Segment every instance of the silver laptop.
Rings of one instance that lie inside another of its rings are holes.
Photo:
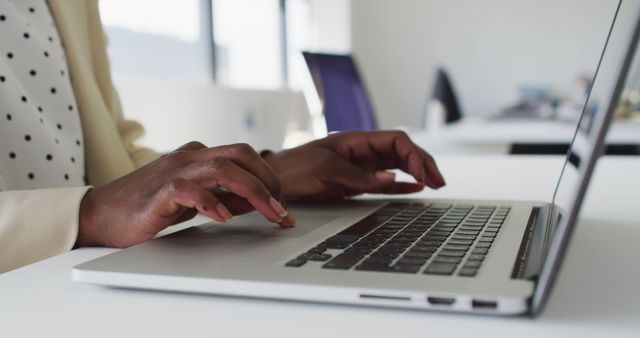
[[[552,199],[547,203],[500,201],[456,200],[355,200],[293,206],[299,225],[293,229],[278,229],[254,213],[239,217],[230,224],[204,224],[135,246],[74,267],[72,274],[74,281],[117,287],[251,297],[491,314],[538,314],[549,294],[568,246],[595,163],[602,150],[606,132],[623,90],[640,36],[640,1],[620,1],[594,77],[595,81],[580,121]]]

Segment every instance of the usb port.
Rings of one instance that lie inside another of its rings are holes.
[[[496,301],[476,300],[472,300],[472,308],[477,309],[497,309],[497,303]]]
[[[427,298],[427,302],[432,305],[445,306],[450,306],[454,304],[455,302],[455,298],[447,297],[438,297],[428,296]]]

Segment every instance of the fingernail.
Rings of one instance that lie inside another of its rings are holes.
[[[290,228],[295,227],[296,220],[295,219],[291,213],[289,213],[284,219],[277,223],[282,227],[285,228]]]
[[[383,171],[379,171],[375,173],[376,179],[380,181],[391,182],[395,181],[396,174],[392,172]]]
[[[272,208],[280,217],[284,218],[288,216],[288,212],[287,211],[275,198],[271,197],[269,198],[269,202]]]
[[[222,204],[220,202],[216,208],[219,214],[223,217],[225,221],[230,220],[233,216],[229,210]]]
[[[296,220],[292,213],[289,213],[285,218],[285,223],[287,223],[290,227],[294,227],[296,224]]]

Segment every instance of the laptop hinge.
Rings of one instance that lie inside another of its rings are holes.
[[[558,215],[553,205],[549,204],[541,207],[536,207],[532,209],[528,223],[526,227],[515,264],[512,273],[512,278],[532,280],[536,280],[540,273],[544,264],[551,236],[558,220]]]

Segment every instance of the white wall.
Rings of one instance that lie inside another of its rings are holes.
[[[313,13],[312,24],[313,28],[311,46],[316,49],[333,52],[349,52],[351,49],[351,8],[349,0],[310,0],[309,4]]]
[[[580,73],[592,74],[595,67],[618,0],[482,0],[352,0],[352,44],[382,126],[387,128],[402,125],[420,126],[426,98],[431,95],[431,84],[435,67],[442,65],[448,69],[459,92],[463,109],[470,114],[490,114],[517,100],[518,88],[525,84],[540,84],[566,91]]]

